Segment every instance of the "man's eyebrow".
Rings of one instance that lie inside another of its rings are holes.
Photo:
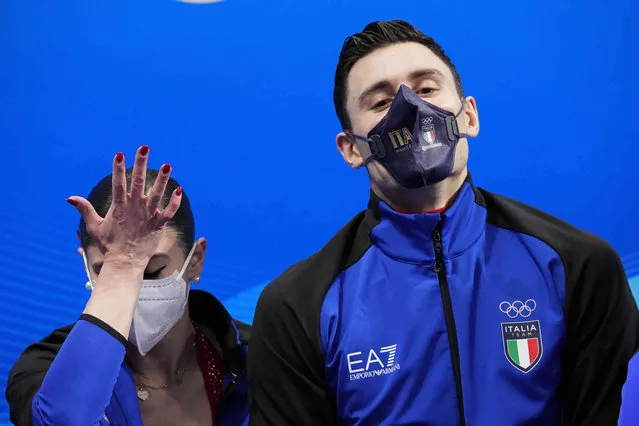
[[[427,68],[412,72],[409,76],[409,80],[415,80],[422,79],[428,77],[434,77],[438,78],[443,79],[445,78],[444,74],[440,71],[436,69],[432,68]]]
[[[358,98],[358,102],[360,106],[364,104],[368,98],[379,91],[386,90],[392,87],[392,83],[388,80],[382,80],[373,84],[366,89],[362,93]],[[440,71],[436,69],[432,68],[427,68],[414,71],[409,75],[409,80],[413,81],[429,77],[433,77],[441,79],[445,78],[444,74]]]
[[[358,102],[360,106],[364,105],[368,98],[374,94],[380,91],[386,90],[392,87],[392,86],[389,80],[383,80],[375,83],[362,92],[358,99]]]

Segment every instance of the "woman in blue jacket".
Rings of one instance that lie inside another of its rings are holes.
[[[249,326],[233,321],[219,301],[204,291],[189,291],[191,282],[198,284],[203,265],[206,243],[203,237],[195,241],[193,216],[188,199],[176,181],[170,177],[171,166],[166,164],[158,171],[147,168],[148,146],[138,148],[133,169],[126,170],[123,153],[118,153],[113,160],[113,172],[94,187],[87,199],[75,195],[66,200],[78,209],[82,217],[79,232],[82,254],[89,279],[87,286],[92,292],[84,311],[75,324],[57,330],[43,340],[28,347],[13,367],[9,377],[7,392],[12,421],[18,425],[56,425],[73,426],[102,425],[240,425],[248,423],[247,390],[244,368]]]

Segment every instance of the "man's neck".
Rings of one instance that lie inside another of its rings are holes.
[[[467,168],[460,172],[438,183],[424,188],[417,189],[393,188],[391,195],[389,191],[384,191],[380,188],[376,186],[371,187],[375,194],[388,204],[392,208],[398,211],[409,213],[436,212],[440,212],[452,204],[468,175]]]
[[[127,360],[132,370],[148,385],[155,386],[170,385],[176,383],[184,372],[193,367],[197,362],[196,354],[193,347],[194,339],[194,329],[187,310],[183,316],[160,342],[143,357],[135,347],[130,347],[127,353]]]

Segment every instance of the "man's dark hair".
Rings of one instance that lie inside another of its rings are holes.
[[[175,230],[178,235],[178,243],[180,247],[184,252],[186,256],[190,251],[194,243],[195,237],[195,227],[193,215],[188,197],[183,191],[181,202],[179,207],[173,218],[168,222],[166,226]],[[100,216],[104,217],[108,211],[110,207],[112,199],[112,175],[108,175],[98,182],[88,195],[87,200],[92,204],[96,211]],[[180,186],[178,182],[171,177],[167,183],[166,188],[158,207],[160,209],[165,208],[168,204],[174,190]],[[152,187],[158,175],[159,171],[155,169],[147,168],[146,175],[145,193],[148,193]],[[86,248],[87,245],[91,243],[91,236],[87,233],[85,221],[81,219],[79,227],[79,235],[82,246]],[[131,178],[133,167],[126,169],[127,187],[127,191],[130,191],[132,178]]]
[[[348,37],[343,44],[335,74],[334,91],[334,103],[337,115],[344,130],[350,130],[351,122],[346,109],[347,79],[352,68],[357,61],[378,49],[394,44],[406,42],[415,42],[426,46],[448,66],[454,78],[457,91],[460,97],[464,96],[460,78],[454,65],[441,46],[436,43],[432,38],[424,34],[406,21],[398,20],[391,21],[378,21],[370,23],[361,32]]]

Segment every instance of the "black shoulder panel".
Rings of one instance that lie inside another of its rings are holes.
[[[74,325],[72,324],[56,330],[42,340],[31,345],[23,352],[12,368],[9,374],[6,392],[6,398],[9,404],[11,421],[17,426],[31,426],[31,401],[39,389],[50,366],[59,351]]]
[[[562,260],[565,268],[569,268],[575,261],[584,260],[589,251],[612,250],[608,243],[593,234],[577,228],[562,220],[549,214],[520,202],[506,197],[490,193],[480,188],[476,188],[477,198],[482,200],[487,209],[488,216],[487,220],[489,224],[523,234],[532,236],[546,243],[558,253]]]

